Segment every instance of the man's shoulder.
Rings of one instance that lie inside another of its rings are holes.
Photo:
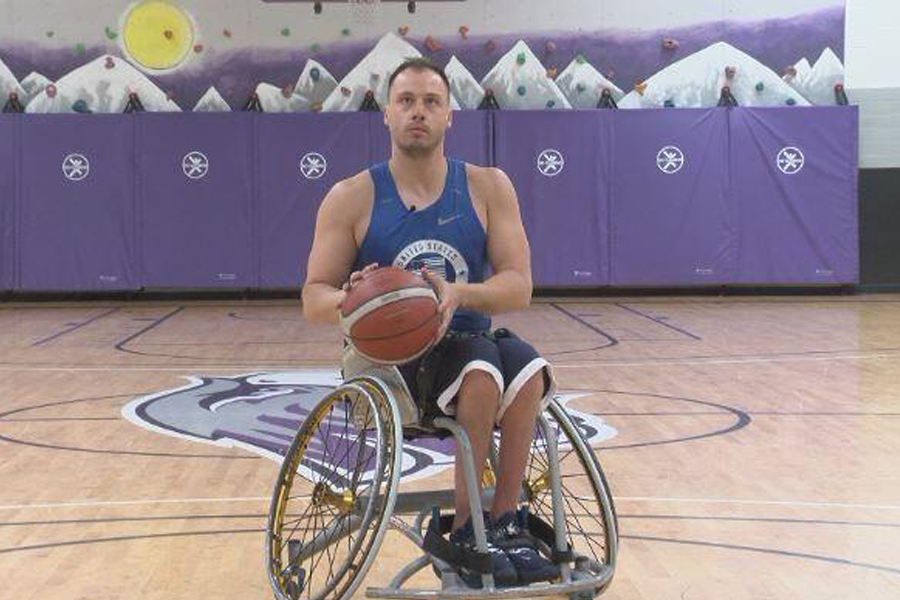
[[[341,180],[334,184],[329,195],[336,195],[349,200],[364,200],[372,194],[374,190],[374,186],[371,175],[368,170],[363,170],[356,174]]]
[[[340,210],[346,212],[354,208],[362,209],[371,203],[374,196],[374,186],[371,176],[366,169],[354,175],[336,182],[325,197],[323,206],[340,206]]]
[[[485,185],[494,185],[504,180],[508,180],[506,173],[501,169],[497,167],[483,166],[477,165],[470,163],[464,163],[465,165],[467,178],[473,183]]]
[[[489,167],[474,165],[466,162],[466,172],[471,191],[477,195],[487,200],[497,195],[498,191],[512,187],[512,183],[506,173],[501,169],[497,167]]]

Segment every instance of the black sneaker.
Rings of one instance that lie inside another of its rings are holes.
[[[489,541],[498,547],[502,548],[514,566],[520,586],[542,581],[552,581],[560,577],[560,571],[559,566],[540,554],[535,543],[524,527],[527,517],[526,513],[510,511],[490,523]]]
[[[512,587],[518,584],[517,571],[510,559],[505,552],[489,542],[487,548],[492,560],[494,583],[496,587]],[[450,534],[450,543],[463,546],[470,550],[475,550],[476,546],[473,525],[470,517],[463,526]],[[478,589],[482,588],[482,579],[481,574],[459,566],[454,565],[460,577],[469,587]]]

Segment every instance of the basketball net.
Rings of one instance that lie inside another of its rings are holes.
[[[358,25],[371,25],[374,20],[375,9],[381,0],[347,0],[350,5],[353,22]]]

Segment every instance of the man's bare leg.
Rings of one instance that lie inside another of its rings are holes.
[[[542,368],[526,382],[504,413],[500,424],[501,432],[501,444],[499,456],[499,471],[491,515],[496,519],[508,511],[515,510],[522,492],[522,482],[534,435],[534,430],[544,389],[544,371]]]
[[[480,487],[480,472],[487,458],[500,398],[500,391],[493,377],[484,370],[472,370],[464,376],[458,395],[456,410],[456,420],[465,430],[472,444],[474,462]],[[455,501],[456,513],[453,526],[454,530],[464,525],[471,513],[461,452],[458,450],[456,455],[455,478]]]

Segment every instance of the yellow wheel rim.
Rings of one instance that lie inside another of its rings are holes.
[[[158,70],[170,70],[180,65],[186,60],[193,45],[195,33],[192,21],[186,13],[172,3],[162,0],[148,0],[140,3],[133,7],[125,18],[123,29],[123,39],[126,52],[130,59],[147,69]]]

